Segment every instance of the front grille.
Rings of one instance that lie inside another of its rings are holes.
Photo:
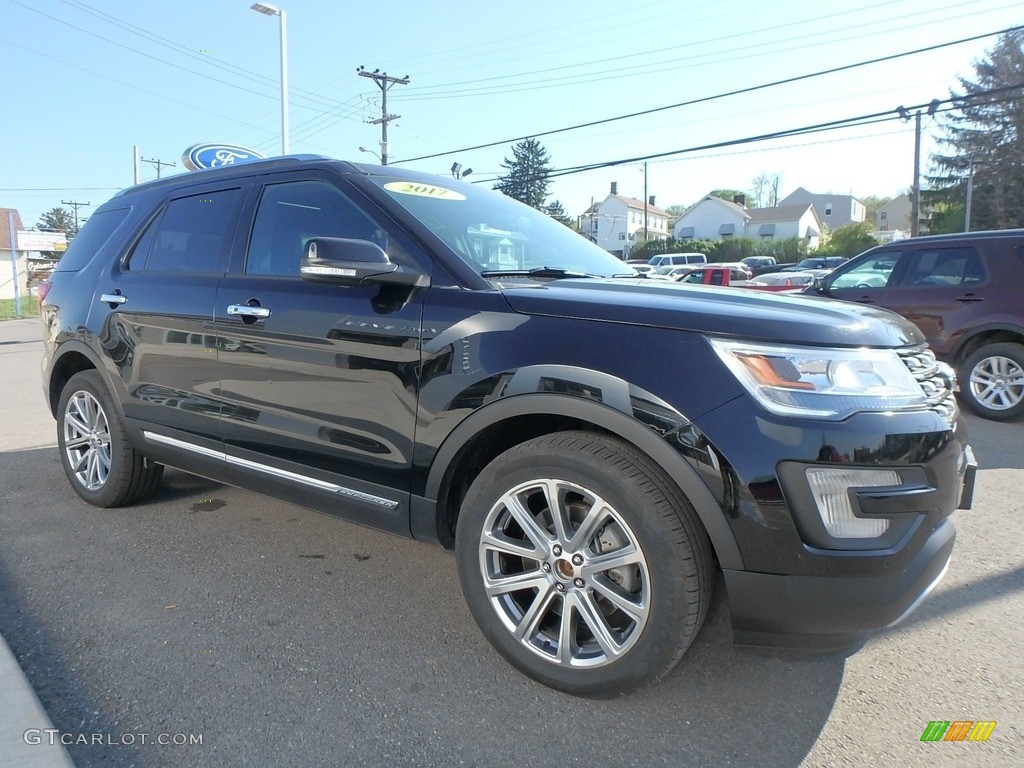
[[[899,355],[910,372],[918,382],[925,396],[928,408],[937,413],[948,423],[952,425],[958,413],[958,408],[953,391],[956,381],[955,373],[950,366],[937,360],[933,352],[925,346],[899,350]]]

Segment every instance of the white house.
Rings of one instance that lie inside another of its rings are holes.
[[[745,236],[746,221],[750,218],[747,209],[739,204],[709,195],[688,208],[674,223],[673,236],[678,240],[699,239],[718,240],[734,236]]]
[[[10,241],[9,213],[13,213],[15,233],[22,228],[21,219],[16,209],[0,208],[0,299],[13,299],[15,295],[14,287],[15,271],[18,279],[19,295],[23,298],[28,296],[27,279],[27,253],[18,251],[16,263],[17,269],[12,268],[11,254],[14,245]]]
[[[609,195],[600,203],[595,203],[580,217],[579,226],[580,232],[611,253],[621,258],[626,258],[631,246],[648,240],[667,239],[670,233],[668,228],[669,214],[655,205],[655,196],[650,196],[647,202],[617,194],[617,182],[612,182]]]
[[[866,217],[866,206],[851,195],[821,194],[812,193],[802,187],[800,187],[778,203],[780,207],[799,204],[813,204],[816,209],[820,222],[832,231],[847,224],[864,221]]]
[[[811,251],[820,244],[822,225],[812,204],[782,206],[767,208],[749,209],[737,203],[709,195],[686,210],[674,223],[673,236],[678,240],[697,239],[720,240],[732,237],[746,237],[764,241],[797,238],[803,240]]]

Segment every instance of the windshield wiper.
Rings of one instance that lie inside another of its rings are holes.
[[[526,270],[485,270],[480,273],[484,278],[497,277],[513,277],[517,276],[547,278],[588,278],[601,277],[597,275],[568,270],[563,268],[542,267]]]

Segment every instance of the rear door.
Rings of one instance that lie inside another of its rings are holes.
[[[125,255],[99,283],[99,291],[90,322],[95,327],[104,352],[124,388],[123,401],[126,415],[134,427],[144,426],[161,435],[191,440],[195,436],[219,443],[219,410],[215,390],[219,384],[215,371],[216,343],[212,326],[217,285],[226,270],[247,185],[237,180],[210,187],[193,187],[167,197],[141,229]]]
[[[949,353],[957,335],[977,324],[987,311],[986,298],[990,290],[991,282],[979,253],[973,245],[950,246],[919,246],[908,251],[893,284],[889,286],[882,306],[898,313],[917,325],[937,354],[945,355]]]
[[[415,429],[421,317],[425,289],[367,284],[353,287],[313,282],[299,278],[300,259],[311,237],[341,237],[369,240],[381,246],[394,261],[428,274],[429,264],[423,253],[376,208],[334,173],[312,171],[271,176],[253,191],[252,224],[243,258],[236,260],[218,290],[214,312],[217,327],[223,438],[229,462],[248,477],[246,483],[287,498],[293,491],[305,504],[382,528],[408,533],[407,510]]]

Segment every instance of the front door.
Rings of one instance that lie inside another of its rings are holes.
[[[425,289],[368,284],[350,287],[308,281],[299,278],[299,262],[310,237],[341,237],[375,241],[394,261],[425,271],[427,266],[409,252],[415,247],[366,206],[357,204],[358,194],[342,191],[343,182],[324,172],[318,176],[278,175],[260,189],[244,262],[233,267],[218,289],[216,304],[222,433],[228,459],[238,470],[263,479],[267,491],[318,508],[376,526],[408,534],[407,510],[414,439],[422,307]]]

